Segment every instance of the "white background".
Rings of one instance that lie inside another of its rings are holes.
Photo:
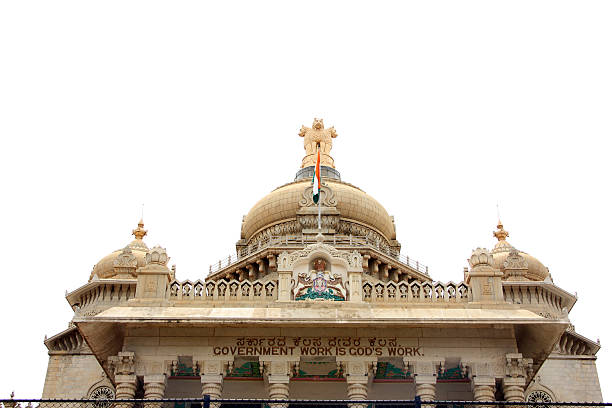
[[[562,1],[284,2],[119,1],[5,1],[0,4],[0,247],[2,263],[0,397],[40,397],[48,360],[42,338],[65,329],[72,314],[63,294],[85,284],[94,264],[103,256],[128,244],[145,202],[146,243],[166,247],[180,279],[204,278],[211,263],[230,254],[239,235],[241,220],[255,202],[277,186],[292,180],[301,162],[304,147],[296,132],[317,116],[339,131],[332,153],[343,179],[370,193],[394,215],[403,252],[429,265],[433,279],[459,281],[472,248],[494,246],[497,202],[512,245],[539,258],[550,270],[556,284],[580,297],[570,316],[579,333],[602,343],[597,362],[605,400],[612,398],[611,259],[610,135],[612,128],[612,3],[608,1]]]

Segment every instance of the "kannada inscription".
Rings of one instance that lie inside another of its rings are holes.
[[[242,337],[234,339],[229,345],[215,346],[211,348],[214,355],[251,356],[262,356],[266,355],[281,356],[379,356],[391,357],[424,356],[423,348],[419,347],[403,345],[397,338],[383,337],[370,337],[366,338],[352,337]]]

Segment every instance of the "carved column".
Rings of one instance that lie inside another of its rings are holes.
[[[405,357],[404,362],[405,366],[411,366],[415,384],[415,395],[420,397],[422,401],[431,401],[436,399],[436,388],[438,369],[444,362],[441,358],[417,358]],[[425,404],[426,407],[432,407],[434,406]]]
[[[116,394],[115,398],[119,400],[124,399],[134,399],[137,385],[137,381],[134,369],[134,352],[121,352],[116,356],[109,357],[109,364],[112,368],[115,374]],[[115,408],[131,408],[134,403],[119,403],[115,404]]]
[[[495,401],[495,378],[493,374],[493,366],[488,362],[473,362],[468,364],[470,370],[471,382],[474,400],[477,401]]]
[[[504,400],[511,402],[522,402],[526,399],[524,394],[526,382],[526,378],[532,370],[532,359],[523,358],[521,353],[513,353],[509,354],[506,354],[506,374],[503,380],[503,384]]]
[[[149,400],[153,400],[160,399],[164,398],[165,393],[166,381],[166,374],[152,374],[144,376],[144,398]],[[152,403],[145,403],[144,406],[146,408],[160,408],[163,404],[159,402],[154,402]]]
[[[223,380],[223,370],[226,363],[220,360],[208,360],[199,362],[200,368],[200,372],[202,391],[202,396],[209,395],[211,400],[211,407],[218,408],[221,404],[213,401],[222,398]]]
[[[349,400],[358,401],[367,399],[368,387],[369,368],[376,365],[376,360],[370,361],[360,359],[362,360],[350,360],[344,362],[347,387],[347,396]],[[353,404],[349,404],[349,408],[365,408],[366,404],[355,403]]]
[[[265,367],[266,373],[265,379],[266,378],[268,385],[269,398],[276,400],[289,400],[289,381],[292,370],[291,368],[298,362],[285,359],[277,359],[271,356],[264,361],[260,356],[260,363]],[[288,408],[288,403],[283,402],[271,403],[269,408]]]
[[[475,401],[495,401],[495,379],[492,377],[474,377],[472,380],[472,389]]]
[[[349,301],[354,302],[361,303],[363,300],[363,289],[362,285],[363,265],[363,258],[357,251],[353,251],[348,259],[350,259],[347,271],[347,276],[349,284]]]

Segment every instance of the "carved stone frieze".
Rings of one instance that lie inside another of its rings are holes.
[[[320,198],[319,203],[320,201],[321,206],[330,207],[335,207],[338,203],[333,191],[324,181],[321,185]],[[313,207],[319,205],[314,203],[313,199],[312,186],[308,185],[304,190],[302,194],[302,197],[299,202],[300,207]]]
[[[328,253],[333,258],[341,259],[347,262],[349,269],[362,269],[362,256],[355,250],[351,252],[339,250],[330,245],[328,245],[320,242],[306,246],[303,250],[299,250],[289,253],[285,251],[281,253],[278,257],[277,265],[279,270],[292,270],[297,261],[301,259],[306,258],[312,253],[316,251],[322,251]]]

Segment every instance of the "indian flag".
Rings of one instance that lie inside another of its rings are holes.
[[[320,196],[321,183],[320,166],[320,153],[321,152],[317,151],[317,160],[313,175],[313,201],[316,205],[318,203]]]

